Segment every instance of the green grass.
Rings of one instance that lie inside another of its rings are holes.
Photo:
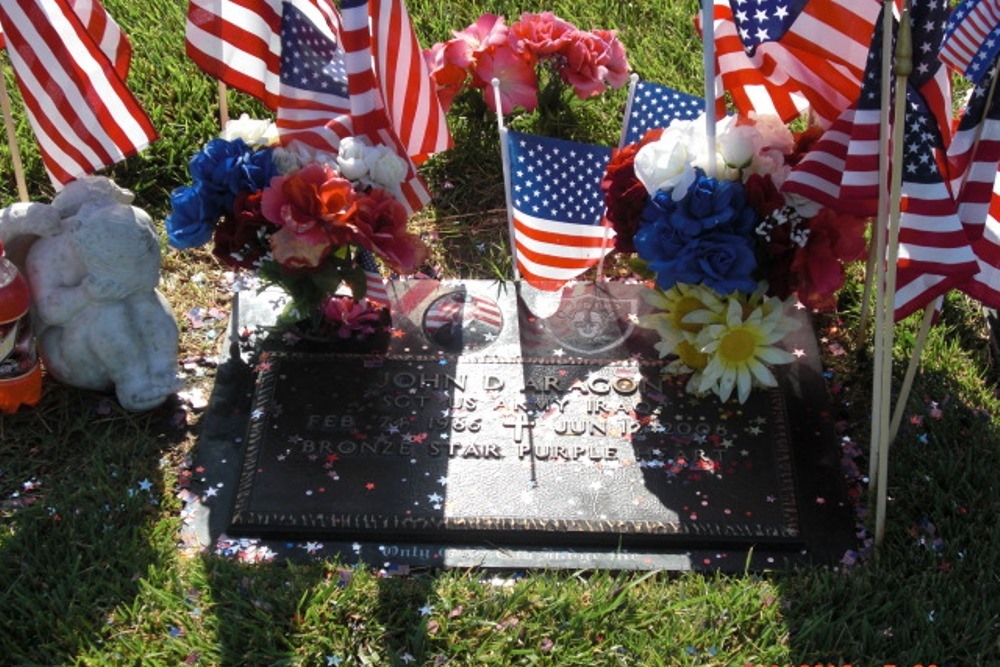
[[[0,665],[402,665],[554,665],[929,664],[1000,665],[1000,531],[996,529],[998,473],[997,374],[980,312],[966,298],[950,295],[939,325],[932,331],[891,459],[887,537],[882,550],[850,568],[809,567],[790,572],[752,575],[538,571],[494,581],[494,573],[475,571],[424,572],[388,579],[371,570],[323,560],[301,565],[251,564],[179,548],[183,502],[177,497],[201,428],[200,412],[180,399],[144,415],[128,415],[104,397],[48,383],[41,406],[0,421]],[[216,132],[215,85],[183,56],[183,0],[105,1],[136,47],[129,81],[162,136],[148,151],[108,170],[162,224],[172,187],[187,181],[187,158]],[[508,275],[510,264],[495,122],[472,95],[458,102],[451,118],[457,146],[424,168],[436,200],[417,223],[434,245],[433,262],[444,276],[497,277]],[[635,68],[645,77],[697,94],[701,88],[700,44],[690,21],[698,2],[561,1],[552,3],[491,2],[489,9],[514,20],[523,12],[548,8],[583,27],[617,27]],[[863,449],[868,442],[872,347],[856,340],[861,279],[856,271],[842,295],[841,313],[817,321],[840,429]],[[210,391],[221,320],[196,330],[184,318],[192,307],[228,307],[224,273],[206,251],[165,254],[162,285],[182,325],[181,345],[191,386]],[[558,116],[558,131],[575,138],[614,143],[625,93],[618,91]],[[472,22],[481,10],[470,2],[410,0],[409,7],[425,46]],[[32,199],[47,201],[52,194],[22,113],[15,111]],[[912,347],[915,322],[899,325],[895,354],[897,387]],[[16,200],[7,145],[0,145],[0,206]],[[264,114],[254,101],[230,91],[230,114]],[[534,132],[550,128],[536,116],[516,116],[510,124]]]

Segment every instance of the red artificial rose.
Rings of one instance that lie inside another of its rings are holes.
[[[836,214],[832,209],[824,208],[809,221],[809,236],[805,245],[796,251],[791,267],[797,281],[797,294],[805,305],[820,311],[830,311],[836,308],[835,294],[843,285],[845,276],[842,262],[863,259],[866,255],[864,236],[865,220],[856,216]]]
[[[635,175],[634,164],[635,155],[641,147],[660,138],[663,130],[651,130],[638,142],[615,151],[606,169],[601,185],[604,190],[607,210],[606,215],[616,232],[615,243],[615,250],[624,253],[634,253],[633,237],[638,229],[642,212],[648,202],[649,194],[645,187]]]
[[[407,217],[406,209],[387,191],[378,188],[374,188],[359,198],[353,224],[354,232],[353,241],[359,245],[374,252],[385,260],[393,270],[405,274],[413,273],[427,257],[427,249],[418,236],[406,231]]]
[[[745,187],[747,202],[756,212],[760,218],[764,218],[773,212],[783,207],[785,203],[783,196],[774,184],[770,175],[752,174],[746,179]]]
[[[240,191],[235,197],[232,211],[227,213],[215,229],[214,238],[213,254],[229,266],[234,268],[255,269],[260,258],[267,252],[267,246],[263,239],[262,233],[276,230],[277,226],[266,219],[261,212],[261,192]]]
[[[339,245],[349,241],[349,234],[343,223],[352,216],[356,198],[352,184],[327,164],[313,162],[288,176],[279,176],[272,179],[269,187],[264,190],[261,202],[262,213],[268,220],[298,234],[310,232],[315,226],[324,227],[332,242]]]

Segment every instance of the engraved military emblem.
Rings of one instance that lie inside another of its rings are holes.
[[[446,350],[455,352],[480,350],[490,345],[497,337],[503,328],[504,321],[501,309],[495,301],[487,297],[469,294],[465,291],[453,291],[438,297],[427,308],[424,314],[422,325],[424,333],[429,340]]]
[[[625,342],[631,335],[635,327],[634,320],[639,305],[637,299],[615,298],[607,294],[588,293],[580,295],[565,295],[557,312],[546,320],[546,328],[563,348],[579,353],[592,354],[609,351]]]

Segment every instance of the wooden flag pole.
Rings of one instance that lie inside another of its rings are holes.
[[[26,203],[29,199],[23,165],[17,139],[11,108],[10,98],[4,78],[0,72],[0,108],[2,112],[11,156],[11,160],[20,201]]]
[[[915,376],[936,310],[942,298],[940,297],[925,307],[919,330],[917,334],[902,386],[899,393],[893,413],[887,449],[895,439],[899,429]]]
[[[890,216],[885,296],[881,311],[883,356],[882,368],[876,370],[882,373],[882,393],[878,427],[880,435],[880,442],[877,478],[874,544],[878,547],[884,542],[885,526],[890,420],[890,401],[892,374],[892,352],[894,336],[894,307],[896,287],[896,265],[898,257],[898,242],[900,222],[900,202],[902,186],[902,171],[899,167],[902,161],[906,100],[907,79],[912,71],[912,41],[908,3],[904,0],[896,48],[895,74],[896,78],[893,130],[893,167],[891,177]]]
[[[227,92],[227,87],[225,83],[220,80],[218,83],[218,99],[220,122],[220,128],[224,130],[229,120]]]
[[[500,82],[498,78],[492,78],[491,83],[493,88],[501,153],[508,222],[508,230],[512,253],[512,274],[515,281],[520,281],[516,243],[511,191],[510,186],[510,178],[509,155],[507,141],[507,130],[504,125],[502,112],[500,90]]]
[[[714,26],[714,0],[702,0],[702,37],[705,85],[705,115],[708,155],[707,176],[714,179],[717,175],[716,158],[716,119],[715,115],[716,97],[716,82]]]
[[[878,210],[868,263],[858,344],[862,345],[866,339],[871,301],[872,283],[874,282],[874,302],[877,318],[884,301],[886,256],[890,201],[889,189],[891,118],[891,90],[893,53],[891,48],[893,29],[893,0],[883,0],[882,28],[881,92],[879,155]],[[880,444],[876,416],[881,412],[882,376],[878,371],[882,366],[884,351],[881,344],[881,330],[878,324],[873,343],[873,364],[872,411],[868,478],[873,492],[875,488]]]

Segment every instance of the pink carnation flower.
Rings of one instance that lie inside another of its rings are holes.
[[[527,52],[539,58],[554,55],[561,52],[568,45],[577,29],[573,24],[560,18],[551,12],[545,12],[538,14],[525,13],[518,22],[511,26],[512,39],[515,49],[521,52]]]
[[[609,71],[608,66],[611,61],[609,46],[604,40],[592,33],[578,31],[563,51],[566,61],[560,72],[561,78],[568,84],[572,86],[579,99],[586,99],[601,93],[606,89],[605,80]]]
[[[509,29],[505,23],[503,17],[488,13],[482,15],[476,22],[464,30],[452,32],[456,39],[462,41],[469,48],[468,59],[464,66],[467,67],[482,54],[508,43],[508,33]],[[461,64],[459,61],[454,64]]]
[[[530,112],[536,108],[538,103],[537,95],[538,91],[537,76],[533,61],[506,46],[497,48],[494,52],[485,54],[477,61],[474,85],[485,88],[484,93],[485,102],[491,110],[496,111],[494,92],[490,83],[494,77],[499,80],[499,86],[501,102],[501,112],[505,114],[510,113],[515,107],[519,106]]]

